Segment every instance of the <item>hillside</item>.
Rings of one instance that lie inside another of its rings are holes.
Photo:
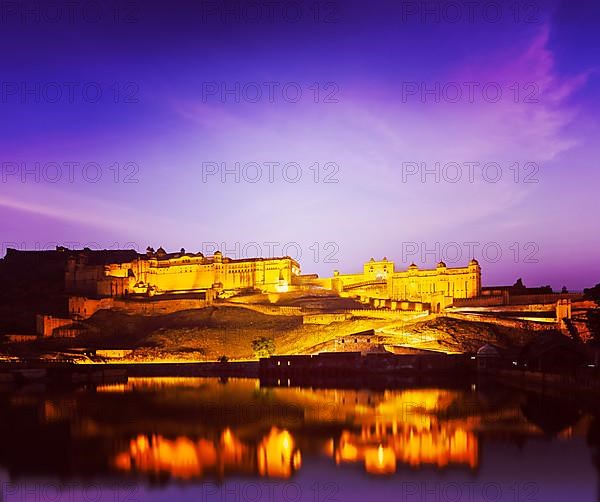
[[[511,329],[484,322],[473,322],[443,317],[435,317],[412,322],[366,319],[357,319],[326,325],[304,325],[300,316],[276,316],[263,314],[241,307],[215,306],[207,308],[151,317],[104,310],[82,323],[86,329],[83,335],[73,339],[46,339],[27,344],[11,344],[7,346],[8,352],[17,355],[33,356],[42,353],[68,351],[83,347],[94,349],[131,349],[133,360],[156,360],[177,359],[214,361],[223,355],[231,359],[251,359],[255,357],[251,344],[252,340],[263,337],[274,338],[276,354],[299,354],[334,350],[335,336],[346,335],[374,328],[383,338],[387,349],[401,352],[404,347],[450,352],[464,352],[475,351],[486,342],[508,348],[522,345],[536,335],[528,331]]]

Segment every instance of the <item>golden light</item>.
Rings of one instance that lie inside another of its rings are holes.
[[[365,451],[365,468],[368,473],[381,475],[384,474],[390,474],[396,472],[396,456],[393,449],[379,444],[378,448],[370,448]]]
[[[260,444],[258,450],[258,463],[259,473],[263,476],[288,478],[294,470],[300,467],[301,463],[301,455],[299,450],[295,449],[295,442],[289,431],[283,430],[273,427]]]

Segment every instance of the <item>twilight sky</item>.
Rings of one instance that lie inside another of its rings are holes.
[[[450,266],[464,266],[472,254],[481,262],[484,284],[507,284],[521,277],[527,285],[549,284],[578,290],[600,282],[599,170],[600,146],[600,3],[593,1],[382,1],[205,1],[149,2],[109,1],[71,2],[58,0],[49,8],[35,2],[3,2],[0,12],[0,40],[3,44],[0,85],[1,219],[2,248],[70,247],[155,247],[210,252],[216,243],[230,257],[289,254],[300,261],[304,273],[356,272],[369,257],[394,259],[402,269],[412,262],[429,268],[442,258]]]

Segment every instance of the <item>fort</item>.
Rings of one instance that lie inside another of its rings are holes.
[[[64,290],[68,295],[98,300],[103,298],[172,297],[193,293],[209,301],[217,295],[231,296],[243,292],[247,293],[272,294],[302,291],[329,290],[340,295],[380,301],[376,307],[389,306],[388,302],[422,304],[438,312],[459,299],[476,299],[484,294],[489,297],[505,294],[504,287],[481,289],[481,268],[476,260],[471,260],[465,268],[449,268],[441,261],[435,269],[420,269],[413,263],[404,271],[396,270],[395,263],[386,258],[376,261],[372,258],[364,264],[362,272],[342,274],[336,270],[331,277],[320,278],[315,274],[302,275],[299,263],[290,257],[232,259],[217,251],[211,256],[187,252],[183,249],[174,253],[168,253],[161,247],[156,251],[149,247],[144,255],[132,250],[75,250],[59,247],[54,251],[23,251],[8,249],[5,261],[8,266],[44,269],[50,264],[55,268],[54,273],[64,275]]]
[[[481,269],[477,260],[472,259],[466,268],[448,268],[445,263],[440,262],[435,269],[420,269],[413,263],[404,271],[396,271],[394,262],[384,257],[381,261],[376,261],[372,258],[364,264],[362,273],[354,274],[341,274],[336,270],[332,279],[332,288],[338,292],[363,290],[368,298],[371,291],[373,298],[393,302],[416,302],[430,305],[433,312],[439,312],[447,306],[452,305],[455,299],[474,298],[481,296]]]
[[[300,273],[300,265],[290,257],[235,260],[222,256],[221,251],[216,251],[213,256],[206,257],[201,253],[188,253],[182,248],[179,253],[167,253],[162,247],[155,251],[149,247],[145,256],[132,250],[120,251],[94,251],[87,249],[73,253],[68,257],[65,278],[66,292],[95,297],[120,297],[132,294],[142,294],[150,296],[168,293],[184,293],[231,290],[255,289],[265,292],[285,292],[295,276]]]
[[[263,258],[232,259],[217,251],[210,255],[184,251],[168,253],[161,246],[156,251],[150,247],[143,254],[133,250],[75,250],[59,247],[54,251],[22,251],[11,249],[0,263],[4,315],[0,331],[16,342],[31,341],[18,335],[35,333],[44,338],[78,337],[93,332],[120,345],[126,323],[142,323],[130,331],[143,338],[146,328],[150,337],[159,335],[164,326],[179,316],[183,325],[195,333],[189,343],[206,351],[227,350],[229,354],[247,354],[253,337],[283,333],[285,351],[342,350],[358,349],[366,353],[380,346],[410,346],[438,350],[439,331],[435,327],[419,328],[439,316],[465,327],[483,323],[519,332],[538,333],[553,329],[574,337],[587,332],[581,293],[554,293],[549,286],[528,288],[519,280],[511,286],[482,286],[482,270],[477,260],[472,259],[463,267],[449,267],[443,262],[428,270],[413,264],[402,270],[386,257],[366,261],[358,273],[343,273],[335,269],[330,277],[302,273],[300,264],[290,256]],[[227,329],[237,336],[237,349],[225,343]],[[374,328],[378,334],[361,337],[352,334]],[[423,334],[413,336],[406,323],[415,325],[415,332],[425,329]],[[446,350],[455,351],[458,338]],[[260,324],[271,326],[261,332]],[[7,314],[19,311],[19,317]]]
[[[362,298],[364,303],[373,303],[374,307],[408,310],[410,302],[415,310],[427,310],[439,312],[459,299],[472,299],[482,296],[481,269],[477,260],[471,260],[465,268],[449,268],[441,261],[435,269],[420,269],[413,263],[404,271],[396,271],[394,262],[384,258],[378,262],[372,258],[364,264],[362,273],[341,274],[336,269],[332,277],[321,279],[315,274],[301,276],[300,265],[290,257],[270,258],[230,259],[217,250],[212,256],[205,256],[201,253],[188,253],[183,249],[178,253],[167,253],[162,247],[155,251],[150,247],[144,255],[131,250],[117,251],[93,251],[88,249],[70,252],[66,263],[65,286],[67,293],[74,296],[97,299],[199,293],[208,303],[218,295],[227,296],[246,291],[265,293],[282,293],[323,289],[330,290],[342,296]]]

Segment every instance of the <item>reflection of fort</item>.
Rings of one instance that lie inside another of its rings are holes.
[[[300,467],[301,457],[289,432],[273,427],[265,437],[256,445],[245,444],[235,437],[230,429],[225,429],[217,441],[201,439],[195,441],[187,437],[178,437],[172,440],[156,435],[149,437],[140,435],[130,441],[129,449],[117,455],[114,463],[117,468],[124,471],[135,471],[158,476],[165,473],[180,479],[200,478],[208,472],[222,474],[233,472],[257,472],[262,476],[286,478],[291,476],[292,472]]]
[[[304,422],[333,422],[341,424],[350,423],[351,427],[340,426],[340,433],[321,441],[316,450],[330,457],[338,464],[361,462],[371,474],[382,474],[394,472],[398,463],[415,466],[429,464],[441,468],[454,464],[474,468],[477,464],[477,439],[472,430],[476,420],[445,420],[437,417],[461,395],[456,391],[432,389],[382,392],[378,395],[368,391],[313,390],[305,389],[275,389],[276,398],[282,402],[291,399],[304,410]],[[297,442],[290,431],[273,427],[260,438],[244,442],[228,427],[215,439],[193,439],[181,436],[173,439],[157,436],[138,436],[130,441],[129,448],[116,456],[115,464],[120,470],[141,472],[152,475],[167,473],[174,477],[186,479],[203,476],[208,473],[255,472],[261,476],[287,478],[300,467],[301,453],[296,444],[305,442],[300,436]]]
[[[349,462],[363,462],[367,472],[374,474],[385,474],[394,472],[398,463],[406,464],[412,466],[420,466],[426,464],[435,465],[441,468],[453,464],[459,465],[463,464],[472,468],[477,467],[477,440],[475,434],[460,428],[454,429],[446,427],[436,427],[429,430],[415,430],[410,428],[383,435],[371,436],[369,430],[362,429],[359,435],[345,431],[337,442],[332,440],[327,446],[326,452],[333,457],[337,464]]]
[[[127,384],[101,386],[91,391],[53,393],[41,395],[0,396],[0,464],[5,466],[11,475],[70,473],[83,476],[93,473],[164,481],[168,479],[193,480],[242,475],[271,478],[287,478],[319,456],[342,468],[358,463],[370,474],[392,474],[404,465],[411,467],[431,466],[441,470],[451,466],[474,469],[478,466],[482,439],[489,438],[522,443],[530,437],[552,433],[553,437],[564,438],[582,434],[580,413],[572,417],[566,413],[548,423],[548,403],[512,394],[498,396],[471,389],[418,388],[380,391],[296,388],[266,388],[249,379],[233,379],[226,382],[208,378],[131,378]]]
[[[365,403],[355,397],[355,424],[360,426],[360,432],[344,430],[339,438],[328,443],[325,451],[339,464],[349,462],[363,462],[366,470],[374,475],[394,472],[398,463],[417,467],[426,464],[434,465],[441,468],[452,464],[463,465],[473,468],[477,466],[478,452],[477,439],[473,430],[480,420],[474,419],[448,420],[440,417],[456,399],[460,398],[460,392],[436,389],[421,389],[423,390],[386,391],[378,402],[371,402],[369,407],[365,407]],[[344,396],[342,400],[343,405],[350,396]]]

